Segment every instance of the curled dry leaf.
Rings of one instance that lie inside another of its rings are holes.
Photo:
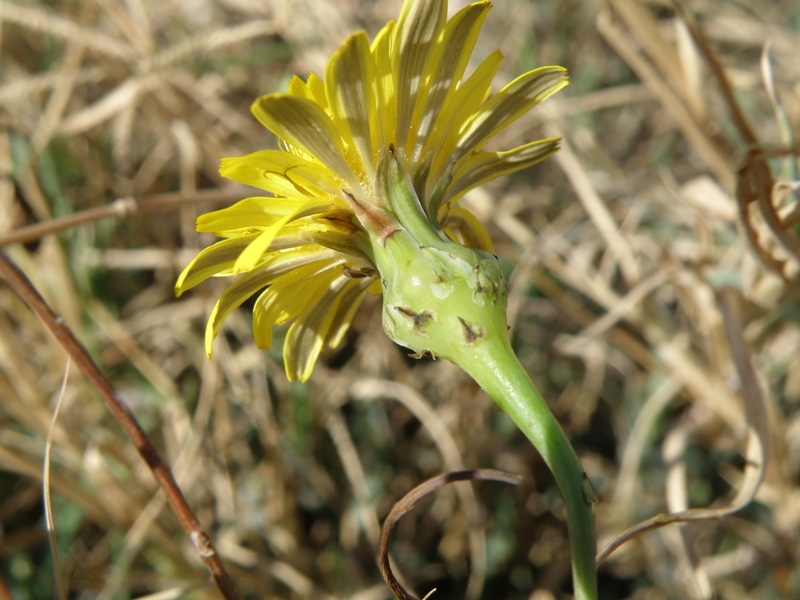
[[[419,500],[448,484],[461,481],[494,481],[514,485],[518,485],[522,479],[518,475],[493,469],[477,469],[475,470],[456,471],[439,475],[429,479],[414,488],[393,505],[384,522],[380,536],[378,561],[380,570],[385,581],[396,597],[402,600],[419,600],[403,587],[393,573],[389,558],[389,545],[391,536],[399,520],[406,514],[411,511]]]

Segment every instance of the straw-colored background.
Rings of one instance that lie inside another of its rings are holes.
[[[349,32],[364,27],[372,34],[399,11],[400,0],[56,0],[3,0],[0,4],[0,241],[79,336],[166,457],[247,598],[380,600],[389,596],[374,561],[380,522],[395,499],[431,475],[460,468],[499,467],[524,476],[518,490],[495,484],[457,484],[422,504],[401,523],[392,545],[395,562],[418,595],[438,586],[437,599],[566,598],[570,587],[567,543],[559,495],[539,457],[474,384],[447,362],[413,361],[382,334],[377,301],[365,303],[343,348],[323,357],[309,385],[287,385],[280,360],[281,335],[269,354],[254,348],[247,309],[232,315],[208,362],[201,333],[220,285],[206,284],[176,301],[171,290],[178,272],[208,240],[193,233],[196,215],[247,194],[218,179],[218,160],[275,143],[247,112],[257,95],[281,89],[290,73],[322,72],[326,57]],[[790,220],[800,204],[792,189],[797,157],[770,159],[773,181],[747,187],[765,167],[763,153],[746,150],[792,146],[791,129],[800,127],[800,15],[794,0],[746,2],[690,0],[689,11],[707,42],[701,45],[668,1],[497,0],[478,46],[478,58],[499,45],[506,56],[497,85],[538,64],[563,64],[574,83],[497,140],[502,147],[556,133],[565,136],[564,150],[546,163],[470,194],[465,201],[489,227],[510,280],[509,316],[518,353],[573,440],[597,493],[597,529],[602,546],[629,526],[670,509],[723,507],[749,493],[761,473],[757,439],[770,442],[770,461],[755,502],[733,516],[648,533],[623,545],[600,569],[603,598],[785,598],[800,598],[800,289],[797,284],[797,225],[767,226],[764,214]],[[86,380],[72,368],[53,440],[50,489],[63,579],[74,598],[216,598],[205,571],[137,456]],[[56,590],[43,519],[41,473],[47,431],[66,365],[65,353],[4,283],[0,287],[0,598],[50,599]],[[95,209],[102,214],[56,232],[57,220]],[[727,99],[718,75],[724,73],[733,93]],[[750,124],[736,123],[733,103]]]

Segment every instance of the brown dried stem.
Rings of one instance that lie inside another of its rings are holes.
[[[54,312],[25,275],[4,253],[0,252],[0,272],[14,291],[44,323],[59,343],[99,392],[110,412],[127,434],[137,451],[149,468],[201,559],[205,563],[224,598],[228,600],[239,600],[240,596],[234,583],[228,574],[212,542],[201,526],[168,467],[146,435],[130,410],[90,356],[88,352],[66,325],[61,317]]]
[[[189,194],[182,192],[155,194],[134,198],[120,198],[106,205],[92,208],[64,217],[44,221],[16,229],[0,236],[0,248],[15,243],[26,243],[84,224],[107,218],[121,218],[136,214],[148,214],[161,211],[167,211],[182,205],[202,202],[226,204],[243,196],[240,188],[226,189],[215,189],[203,190]]]

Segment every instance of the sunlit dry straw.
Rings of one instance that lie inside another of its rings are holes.
[[[730,157],[726,148],[721,148],[718,141],[707,135],[708,124],[698,120],[697,116],[686,110],[689,94],[685,90],[685,81],[678,67],[680,60],[676,52],[659,31],[652,16],[640,3],[633,0],[607,0],[605,7],[598,16],[597,27],[605,39],[626,61],[659,100],[675,121],[691,144],[704,159],[726,190],[734,190],[735,179]],[[614,17],[620,17],[627,27],[621,26]]]
[[[52,10],[44,8],[40,9],[30,6],[24,6],[11,2],[4,2],[2,8],[2,18],[8,22],[17,24],[33,31],[45,32],[59,38],[79,43],[115,58],[127,61],[133,58],[133,52],[129,46],[112,37],[99,32],[92,28],[79,25],[72,21],[54,14]]]
[[[68,356],[64,371],[64,375],[46,440],[42,481],[42,491],[46,526],[53,567],[56,590],[59,600],[67,600],[67,589],[65,585],[59,557],[56,533],[56,528],[52,510],[50,482],[51,451],[56,424],[63,400],[69,373],[70,361]]]
[[[587,172],[566,142],[562,142],[561,150],[554,157],[568,178],[589,216],[608,245],[610,252],[613,253],[628,284],[633,285],[638,282],[640,275],[640,268],[636,257],[629,242],[620,231],[607,206],[602,200],[589,180]],[[556,136],[560,134],[554,126],[546,126],[545,131],[548,136]]]
[[[741,383],[741,395],[744,407],[747,436],[744,472],[735,496],[725,506],[718,508],[690,509],[668,514],[662,514],[642,522],[626,530],[598,554],[597,560],[600,564],[617,548],[627,541],[644,533],[670,524],[721,518],[733,514],[746,506],[754,499],[766,471],[769,452],[769,436],[766,403],[745,343],[739,305],[741,301],[736,292],[730,289],[721,291],[721,310],[730,351]]]

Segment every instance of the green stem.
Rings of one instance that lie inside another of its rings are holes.
[[[382,280],[383,292],[383,326],[390,338],[421,355],[428,354],[450,360],[465,370],[513,420],[540,453],[553,474],[564,498],[570,539],[575,596],[576,600],[597,600],[594,522],[592,508],[593,492],[569,440],[515,355],[508,339],[506,315],[506,285],[497,259],[486,252],[466,247],[449,240],[424,212],[401,162],[391,148],[378,165],[385,185],[385,206],[398,221],[391,227],[384,227],[385,235],[371,236],[371,251]]]
[[[439,242],[438,246],[421,246],[404,231],[398,230],[385,240],[385,246],[376,244],[373,248],[383,278],[384,290],[383,322],[385,331],[392,339],[420,354],[430,354],[449,360],[464,369],[489,395],[500,409],[507,413],[540,453],[554,476],[564,498],[570,540],[575,598],[579,600],[597,600],[594,521],[591,503],[594,497],[590,484],[566,435],[518,360],[508,339],[505,314],[505,286],[496,258],[451,242]]]
[[[487,393],[501,410],[507,414],[538,450],[555,478],[564,499],[571,550],[575,600],[595,600],[597,596],[597,580],[596,576],[594,518],[591,503],[594,497],[590,484],[566,435],[539,392],[526,373],[507,341],[500,338],[494,338],[493,342],[485,343],[467,353],[458,363]]]

